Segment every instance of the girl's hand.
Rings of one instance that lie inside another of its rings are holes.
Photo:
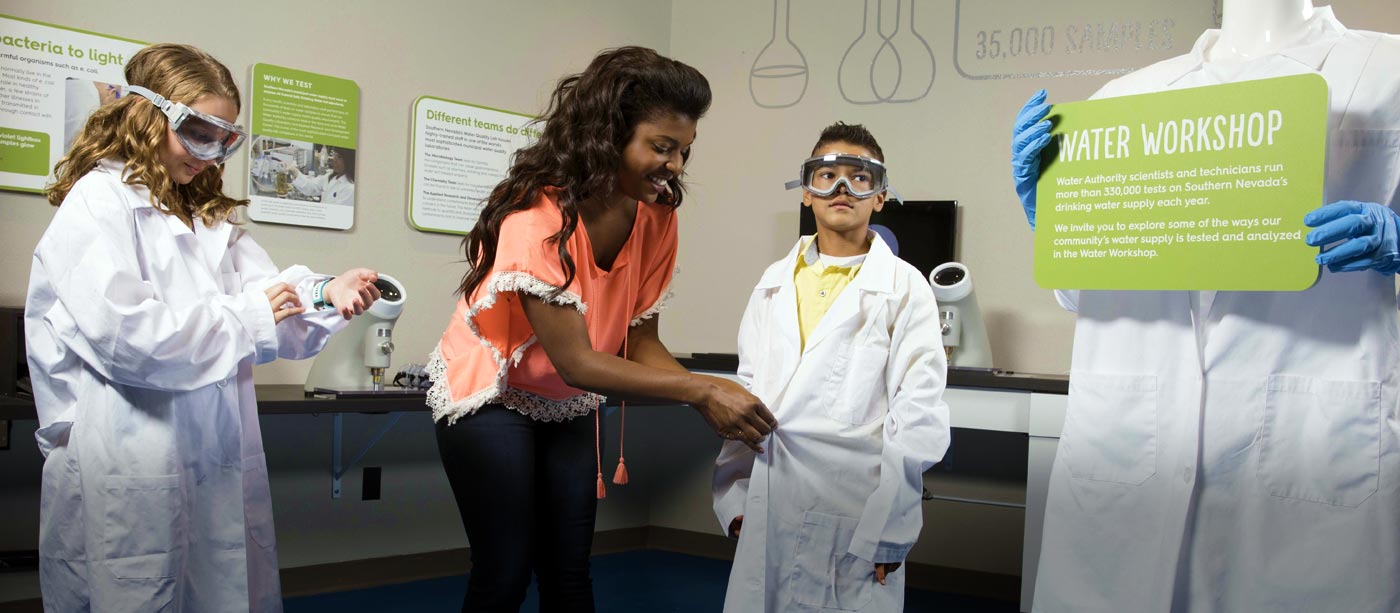
[[[729,528],[730,536],[734,538],[739,538],[744,517],[743,515],[737,515],[731,522]]]
[[[742,442],[757,453],[763,453],[763,449],[759,444],[777,425],[777,421],[762,402],[738,384],[727,379],[708,377],[712,385],[701,401],[694,405],[714,431],[723,438]]]
[[[376,271],[366,268],[355,268],[347,271],[331,280],[323,290],[323,297],[347,320],[362,313],[372,305],[374,301],[380,298],[380,290],[373,284],[378,279]]]
[[[269,301],[274,318],[275,323],[279,323],[288,318],[302,313],[306,310],[301,304],[298,296],[293,288],[286,283],[277,283],[264,290]]]

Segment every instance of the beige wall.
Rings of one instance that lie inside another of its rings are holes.
[[[1032,92],[1045,87],[1055,102],[1085,99],[1112,77],[1103,75],[975,80],[960,76],[953,53],[958,0],[914,0],[916,30],[927,39],[937,62],[932,91],[922,100],[901,104],[855,105],[843,99],[836,82],[843,53],[861,31],[862,0],[799,0],[791,2],[790,35],[807,60],[811,79],[800,102],[785,109],[761,109],[750,96],[750,68],[771,34],[774,6],[769,0],[713,0],[673,4],[671,49],[674,56],[698,67],[711,79],[716,104],[700,128],[691,169],[694,198],[684,205],[678,300],[662,322],[666,339],[673,347],[687,351],[733,352],[735,332],[749,291],[765,266],[788,251],[796,237],[798,195],[782,188],[811,149],[821,128],[836,120],[865,123],[881,142],[895,186],[909,199],[955,199],[960,201],[959,259],[969,266],[987,324],[996,366],[1017,371],[1067,373],[1074,320],[1031,278],[1032,238],[1009,178],[1010,121]],[[1138,66],[1188,52],[1202,29],[1217,19],[1212,0],[1058,0],[1054,2],[962,0],[962,69],[998,67],[1008,73]],[[980,65],[967,55],[978,29],[1002,28],[1002,42],[1013,27],[1056,24],[1063,36],[1066,24],[1134,21],[1145,24],[1165,18],[1174,22],[1172,48],[1107,54],[1088,52]],[[1334,10],[1349,27],[1400,33],[1400,4],[1390,0],[1338,0]],[[884,32],[893,32],[895,5],[907,21],[910,0],[884,0]],[[903,39],[901,48],[909,55],[918,50]]]
[[[251,223],[254,236],[283,267],[298,262],[332,274],[357,265],[371,265],[405,282],[412,296],[396,335],[395,365],[425,359],[452,309],[452,292],[463,271],[458,237],[414,232],[406,221],[406,161],[412,100],[426,94],[526,112],[538,110],[558,76],[580,69],[598,49],[624,44],[650,45],[699,67],[712,82],[716,103],[701,123],[691,169],[692,196],[684,207],[678,295],[662,324],[663,337],[674,352],[734,352],[734,336],[748,291],[764,266],[788,250],[796,228],[795,194],[780,189],[823,126],[837,119],[867,123],[881,140],[897,186],[911,199],[958,199],[961,204],[959,259],[971,266],[999,367],[1020,371],[1067,372],[1073,321],[1031,278],[1031,238],[1007,176],[1009,120],[1032,90],[1046,86],[1056,100],[1084,99],[1109,78],[1104,76],[975,80],[960,76],[952,56],[956,0],[915,0],[915,25],[932,47],[938,70],[929,96],[908,104],[853,105],[840,98],[834,82],[842,52],[859,30],[862,3],[854,0],[796,0],[791,15],[791,36],[806,55],[812,77],[801,103],[781,110],[759,109],[749,96],[749,67],[771,33],[773,4],[767,0],[650,1],[372,2],[366,0],[171,4],[140,0],[114,5],[93,0],[7,2],[5,13],[138,40],[192,42],[214,53],[246,83],[249,65],[263,61],[348,78],[361,87],[359,198],[354,229],[345,232]],[[1186,51],[1197,34],[1187,24],[1214,21],[1212,1],[1080,0],[1042,3],[1017,0],[1006,5],[1038,7],[1039,13],[1007,10],[1004,17],[982,10],[975,27],[1087,21],[1100,14],[1140,22],[1171,15],[1178,24],[1173,48],[1132,58],[1165,57]],[[53,214],[40,196],[0,191],[0,292],[0,304],[22,304],[32,248]],[[1386,0],[1339,0],[1335,10],[1350,27],[1400,32],[1400,4]],[[310,363],[282,361],[257,369],[261,383],[301,382]],[[1099,53],[1022,64],[1028,69],[1102,67],[1113,62]],[[908,0],[885,0],[887,32],[895,4],[907,15]],[[241,156],[228,163],[229,177],[243,176],[246,162]],[[245,185],[233,180],[227,188],[232,195],[245,194]]]
[[[422,360],[437,339],[452,307],[452,292],[462,271],[456,237],[415,232],[405,220],[406,160],[411,102],[426,94],[526,112],[539,108],[556,77],[582,67],[599,48],[631,43],[652,46],[697,66],[709,76],[717,96],[710,117],[702,122],[691,169],[693,196],[683,209],[679,296],[663,320],[663,336],[673,350],[729,352],[747,292],[762,268],[789,248],[796,227],[795,196],[780,189],[823,126],[837,119],[867,123],[881,139],[898,186],[911,198],[955,198],[963,203],[959,255],[973,270],[1000,367],[1026,371],[1065,372],[1073,321],[1030,278],[1030,237],[1007,176],[1009,120],[1031,90],[1047,86],[1057,101],[1085,98],[1107,79],[1102,76],[974,81],[960,77],[951,59],[955,0],[916,0],[919,31],[929,40],[939,66],[930,96],[910,104],[857,106],[841,100],[831,76],[861,14],[857,0],[796,0],[793,37],[807,55],[813,78],[801,103],[783,110],[758,109],[748,95],[748,71],[770,32],[772,4],[767,0],[647,1],[386,2],[309,0],[297,3],[254,0],[239,3],[70,0],[8,0],[4,13],[138,40],[191,42],[212,51],[245,80],[251,63],[272,63],[354,79],[362,88],[359,205],[354,229],[348,233],[252,223],[254,235],[276,261],[334,273],[355,265],[372,265],[404,281],[413,297],[396,332],[396,364]],[[383,502],[358,502],[356,472],[339,502],[329,500],[329,417],[300,416],[264,419],[283,564],[292,566],[461,546],[463,540],[424,415],[409,416],[364,462],[385,467]],[[679,408],[638,418],[632,440],[634,485],[613,492],[600,509],[600,530],[649,524],[696,530],[716,530],[704,488],[714,444],[693,415]],[[1006,573],[1016,570],[1017,516],[949,506],[931,505],[929,525],[967,525],[958,538],[998,532],[1001,536],[972,543],[930,530],[917,555],[921,561]],[[0,193],[0,304],[22,305],[32,249],[53,213],[39,195]],[[18,423],[10,452],[0,452],[0,479],[13,515],[35,510],[0,533],[0,550],[32,547],[38,504],[28,497],[37,493],[37,452],[26,443],[34,422]],[[1340,0],[1336,12],[1351,27],[1400,32],[1400,5],[1390,0]],[[1043,5],[1051,13],[1090,13],[1088,7],[1142,5],[1213,19],[1209,0],[1173,3],[1107,0],[1007,1],[1006,5]],[[257,371],[259,383],[299,383],[310,363],[278,362]],[[381,417],[351,416],[346,444],[355,449]],[[1184,52],[1196,35],[1191,32],[1161,56]],[[229,176],[242,176],[246,162],[238,158],[229,163]],[[241,196],[245,187],[235,182],[227,191]]]
[[[464,270],[457,236],[415,232],[406,220],[407,162],[412,102],[420,95],[430,95],[532,114],[543,105],[557,78],[582,69],[599,49],[633,43],[668,52],[670,21],[670,3],[645,0],[614,0],[609,2],[450,0],[383,2],[364,0],[327,0],[170,3],[140,0],[113,3],[94,0],[13,0],[5,3],[4,14],[143,41],[192,43],[208,50],[232,69],[244,92],[243,122],[246,126],[248,73],[253,63],[270,63],[355,80],[361,91],[355,227],[347,232],[253,223],[251,233],[281,267],[302,263],[320,272],[337,273],[354,266],[371,266],[396,277],[406,285],[411,299],[395,332],[395,364],[426,361],[453,308],[453,292]],[[51,219],[53,209],[38,195],[0,191],[0,305],[23,305],[33,247]],[[256,369],[258,383],[302,383],[311,362],[279,361]],[[239,155],[226,166],[226,177],[246,177],[246,156]],[[234,196],[246,195],[246,184],[231,179],[225,189]]]

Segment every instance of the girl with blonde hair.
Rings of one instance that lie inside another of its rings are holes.
[[[270,496],[252,376],[252,365],[283,357],[297,359],[314,355],[345,320],[364,311],[378,296],[375,271],[358,267],[332,279],[297,265],[279,272],[268,256],[230,217],[245,202],[222,194],[222,165],[246,139],[236,122],[241,100],[229,70],[207,53],[186,45],[162,44],[143,48],[125,67],[128,95],[95,111],[55,171],[57,179],[46,194],[57,212],[34,252],[25,316],[27,350],[39,419],[37,439],[45,457],[41,490],[40,577],[45,608],[57,611],[119,610],[262,611],[281,609]]]

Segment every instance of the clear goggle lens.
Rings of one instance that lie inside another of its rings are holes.
[[[191,156],[202,160],[222,163],[234,154],[246,139],[246,133],[241,127],[219,118],[195,110],[181,103],[171,101],[143,87],[128,86],[128,91],[145,97],[162,110],[179,140]]]
[[[800,186],[817,196],[828,196],[834,194],[843,186],[850,197],[865,198],[887,191],[887,178],[884,165],[879,161],[862,156],[839,154],[831,154],[811,158],[803,162],[800,181],[790,182],[787,187],[791,189]]]
[[[223,162],[233,155],[245,140],[245,134],[238,128],[217,123],[209,119],[227,123],[215,118],[210,118],[191,109],[191,114],[186,116],[175,131],[177,137],[192,156],[202,160]]]

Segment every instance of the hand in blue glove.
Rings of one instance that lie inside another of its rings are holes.
[[[1316,228],[1307,234],[1306,243],[1312,246],[1322,246],[1339,241],[1345,241],[1331,248],[1323,250],[1316,258],[1317,264],[1326,265],[1333,273],[1372,269],[1383,274],[1395,274],[1400,268],[1400,217],[1390,209],[1375,203],[1351,201],[1339,201],[1319,208],[1307,214],[1304,220],[1305,225]]]
[[[1013,128],[1012,149],[1012,172],[1017,193],[1022,203],[1030,226],[1034,231],[1036,212],[1036,183],[1040,174],[1040,154],[1050,141],[1051,122],[1044,120],[1052,106],[1045,102],[1047,93],[1043,88],[1033,95],[1023,107],[1016,118]]]

